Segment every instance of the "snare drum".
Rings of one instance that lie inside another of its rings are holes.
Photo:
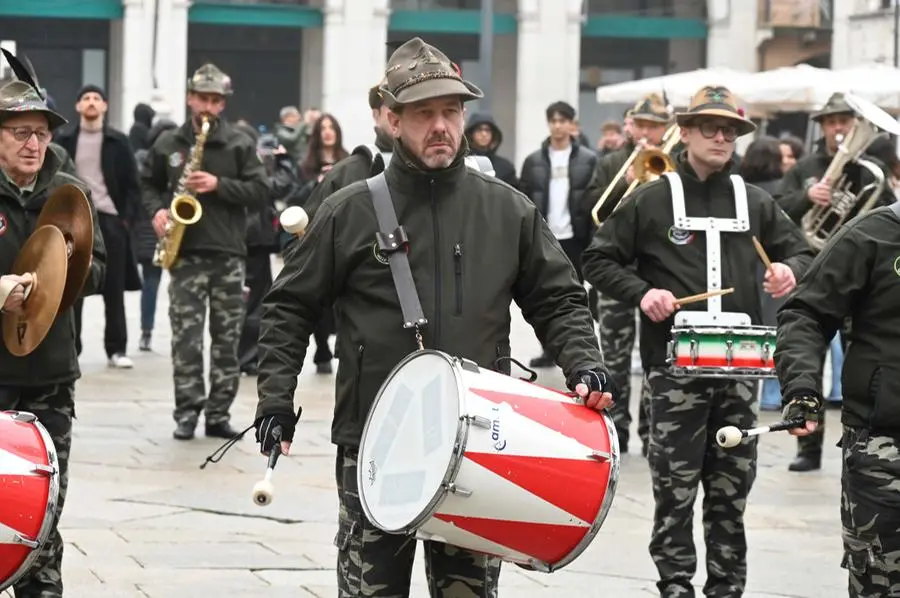
[[[48,433],[31,413],[0,410],[0,592],[12,585],[27,572],[51,533],[56,512],[59,489],[59,475],[56,451]]]
[[[668,346],[668,362],[673,373],[677,375],[713,378],[776,378],[773,356],[775,350],[776,328],[760,326],[736,327],[692,327],[676,327],[672,329],[672,338]]]
[[[358,462],[359,495],[366,517],[385,533],[415,533],[419,539],[438,541],[495,556],[531,569],[550,572],[568,565],[587,548],[603,524],[612,503],[618,478],[619,455],[616,431],[610,417],[577,403],[571,396],[494,372],[438,351],[426,350],[410,354],[394,368],[378,393],[363,431]]]

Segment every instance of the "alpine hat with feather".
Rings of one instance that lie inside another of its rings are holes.
[[[415,37],[397,48],[391,56],[387,64],[385,80],[380,89],[388,106],[408,104],[432,98],[448,96],[460,96],[463,101],[483,98],[483,92],[474,84],[463,79],[459,67],[437,48],[424,42],[421,38]]]
[[[725,118],[733,122],[737,129],[739,137],[757,130],[756,125],[744,116],[743,111],[739,108],[735,97],[730,90],[723,86],[703,86],[692,98],[687,111],[676,114],[676,122],[682,126],[688,126],[699,117],[710,116]]]
[[[42,89],[39,84],[33,67],[26,57],[22,56],[22,61],[6,49],[2,49],[2,53],[10,66],[16,78],[0,86],[0,123],[14,115],[32,112],[39,112],[46,116],[51,131],[69,122],[64,117],[48,107],[46,94]]]

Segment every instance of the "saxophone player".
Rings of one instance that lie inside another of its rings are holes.
[[[841,141],[848,136],[855,123],[856,113],[846,100],[843,93],[834,93],[820,110],[812,115],[811,119],[820,125],[823,135],[816,143],[814,151],[799,161],[785,175],[774,197],[784,211],[801,227],[804,215],[815,206],[828,206],[832,200],[832,186],[838,182],[822,179],[837,152]],[[818,427],[813,434],[798,438],[798,452],[796,458],[789,466],[789,471],[802,472],[820,469],[824,437],[825,419],[824,404],[818,418]],[[872,173],[852,163],[845,167],[844,172],[857,190],[873,182]],[[888,205],[894,197],[886,192],[875,205]],[[859,203],[850,210],[845,222],[856,216],[859,209]],[[846,326],[840,332],[842,346],[846,349]]]
[[[238,388],[240,374],[237,353],[244,308],[242,293],[245,275],[247,211],[260,208],[269,196],[268,178],[253,141],[221,116],[233,91],[230,77],[212,64],[204,64],[188,80],[186,96],[191,118],[179,128],[164,132],[152,146],[141,170],[142,199],[158,237],[165,238],[173,190],[183,187],[203,208],[198,222],[186,226],[176,259],[169,270],[169,315],[172,331],[172,356],[175,403],[173,415],[176,422],[174,437],[180,440],[193,439],[200,413],[204,412],[206,437],[230,438],[236,433],[230,424],[230,408]],[[207,304],[210,312],[210,388],[207,396],[204,376],[203,338]],[[205,143],[200,148],[196,142],[205,116],[210,124]],[[183,176],[186,168],[201,154],[202,162]]]

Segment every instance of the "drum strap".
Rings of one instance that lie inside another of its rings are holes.
[[[402,327],[415,329],[416,339],[421,350],[423,346],[420,328],[427,324],[418,296],[407,255],[409,241],[405,230],[398,222],[390,192],[383,172],[366,180],[371,195],[380,231],[376,233],[376,240],[379,250],[387,255],[395,286],[399,298],[404,322]]]

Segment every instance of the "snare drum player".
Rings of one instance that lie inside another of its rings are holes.
[[[586,406],[602,410],[614,398],[615,389],[602,361],[585,292],[572,265],[532,202],[512,187],[465,165],[464,102],[482,97],[481,91],[462,77],[444,53],[416,37],[399,47],[389,59],[382,91],[389,107],[394,154],[384,174],[395,211],[409,237],[408,260],[428,324],[421,330],[424,346],[468,359],[493,370],[497,358],[509,355],[510,304],[514,300],[567,377],[568,386],[586,398]],[[325,200],[267,296],[261,330],[258,386],[257,439],[266,453],[276,444],[268,432],[278,424],[283,430],[282,450],[287,451],[295,432],[294,393],[310,335],[323,310],[335,303],[339,316],[336,403],[331,439],[337,446],[336,479],[341,508],[337,536],[339,597],[407,597],[416,545],[414,537],[383,533],[364,517],[357,488],[356,467],[362,428],[381,384],[402,358],[417,349],[414,331],[403,328],[403,315],[388,260],[375,240],[378,228],[372,196],[364,180],[339,190]],[[431,596],[444,598],[497,596],[497,575],[489,571],[491,560],[485,555],[434,542],[425,542],[425,558]]]
[[[25,286],[32,282],[31,275],[17,276],[8,274],[18,254],[31,234],[43,204],[56,188],[68,183],[77,186],[90,198],[90,192],[78,179],[62,172],[62,156],[48,149],[53,130],[67,122],[64,118],[48,108],[34,83],[19,75],[21,80],[0,84],[0,310],[18,314],[22,309]],[[61,598],[63,594],[62,571],[63,541],[56,527],[63,510],[68,484],[68,466],[72,435],[75,381],[81,376],[75,349],[73,308],[58,314],[46,337],[32,353],[23,357],[15,357],[0,342],[0,411],[13,410],[33,413],[50,434],[58,455],[59,477],[59,496],[51,535],[30,570],[13,588],[15,598]],[[94,225],[93,254],[90,272],[82,292],[86,295],[99,292],[105,269],[105,251],[96,212],[91,204]]]
[[[815,430],[822,401],[823,353],[846,317],[853,316],[853,326],[843,368],[842,437],[840,444],[843,454],[841,513],[844,549],[842,567],[849,571],[849,597],[900,596],[900,461],[900,372],[896,334],[900,333],[900,313],[895,309],[900,299],[900,203],[890,207],[880,207],[843,226],[825,246],[779,313],[775,360],[785,403],[784,418],[805,417],[807,425],[791,432],[803,439]]]
[[[738,320],[749,317],[752,324],[761,323],[760,295],[750,272],[759,260],[751,239],[755,234],[774,263],[765,278],[764,289],[776,298],[789,293],[812,259],[811,251],[797,226],[783,213],[765,191],[728,177],[737,137],[755,131],[755,125],[743,117],[731,92],[725,87],[704,87],[695,94],[687,111],[676,115],[687,150],[676,157],[676,171],[641,187],[600,227],[584,256],[587,279],[604,294],[642,309],[640,345],[650,410],[649,462],[653,483],[655,512],[650,551],[659,573],[658,590],[663,598],[694,597],[691,583],[697,564],[692,527],[694,504],[700,484],[704,487],[703,522],[706,533],[707,579],[703,592],[709,597],[741,596],[746,582],[746,542],[742,515],[756,474],[757,444],[751,439],[728,451],[717,446],[713,436],[721,426],[753,427],[757,418],[756,384],[753,380],[677,377],[667,370],[667,346],[679,307],[677,298],[703,293],[711,287],[733,288],[735,292],[714,299],[684,305],[682,318],[707,319],[727,317]],[[718,237],[722,252],[708,251]]]

